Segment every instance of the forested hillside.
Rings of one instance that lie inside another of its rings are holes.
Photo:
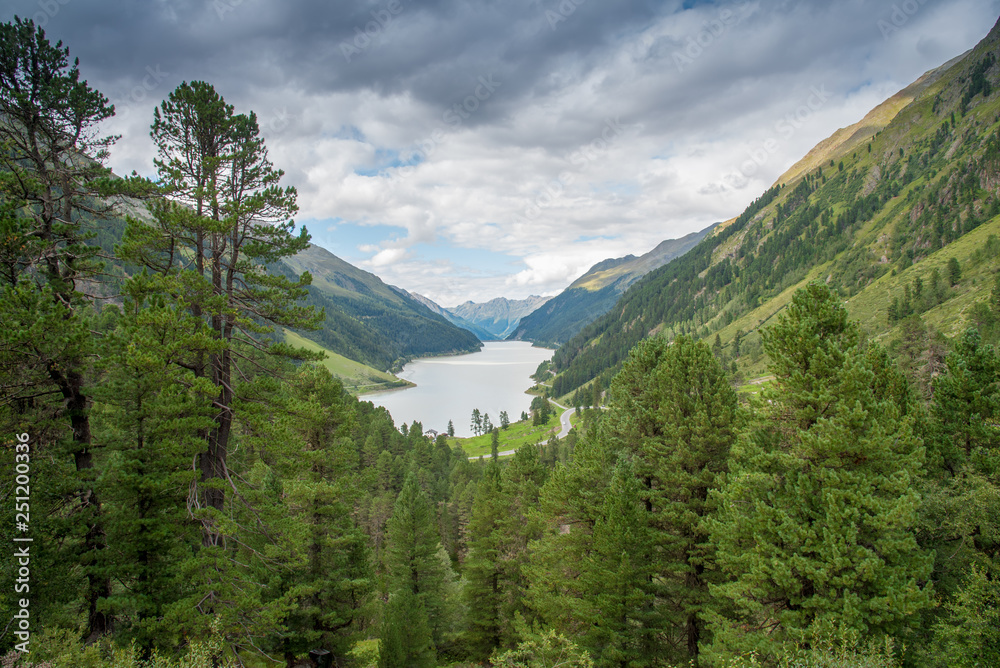
[[[294,256],[280,260],[270,269],[291,276],[307,273],[312,277],[305,303],[325,311],[325,319],[318,329],[302,333],[334,352],[381,370],[398,370],[408,360],[421,355],[435,355],[479,350],[481,344],[475,335],[451,323],[408,295],[402,294],[384,283],[376,276],[350,265],[321,247],[311,245]]]
[[[608,311],[629,287],[647,273],[681,256],[695,246],[712,229],[710,228],[680,238],[663,241],[652,250],[638,257],[630,255],[625,257],[605,260],[595,265],[562,292],[523,318],[517,328],[508,335],[510,340],[526,340],[545,345],[557,346],[573,337],[584,327]]]
[[[640,338],[587,410],[566,439],[522,446],[510,457],[475,458],[347,393],[308,346],[291,346],[277,332],[319,327],[321,314],[307,303],[311,275],[268,273],[265,268],[309,253],[309,239],[291,223],[298,195],[270,161],[253,112],[234,109],[207,81],[185,82],[169,93],[151,120],[158,179],[114,179],[101,165],[114,138],[101,138],[96,125],[114,111],[80,76],[76,65],[29,20],[0,24],[0,211],[0,535],[11,552],[0,563],[0,658],[5,668],[472,668],[793,668],[968,668],[1000,665],[1000,353],[1000,280],[996,209],[997,154],[994,46],[979,48],[921,102],[844,163],[767,193],[725,229],[629,292],[622,304]],[[91,233],[105,220],[120,219],[134,197],[147,202],[150,220],[131,219],[110,253],[133,272],[108,276]],[[732,381],[746,355],[770,377],[757,396],[740,395]],[[897,340],[866,331],[849,310],[856,311],[898,332]],[[755,334],[721,341],[728,328],[760,318]],[[884,263],[859,241],[875,234]],[[624,335],[603,324],[605,337],[625,346]],[[712,345],[680,330],[721,335]]]
[[[979,267],[962,278],[919,269],[931,257],[938,266],[954,255],[957,262],[991,263],[991,258],[972,257],[973,246],[957,242],[981,226],[991,224],[1000,210],[997,151],[1000,146],[998,37],[996,29],[968,55],[930,73],[856,126],[837,133],[838,141],[812,154],[788,174],[794,178],[771,187],[729,225],[718,228],[689,253],[638,281],[609,313],[586,328],[556,353],[555,395],[566,395],[600,375],[604,386],[635,344],[654,333],[670,337],[685,333],[710,341],[716,334],[742,375],[761,372],[763,361],[757,330],[787,302],[792,290],[811,280],[820,279],[843,295],[853,316],[864,318],[867,331],[890,339],[898,337],[900,317],[890,317],[894,297],[904,316],[937,308],[936,316],[951,334],[970,323],[970,290],[984,300],[986,292],[973,289]],[[915,274],[931,289],[913,297]],[[809,169],[821,153],[824,163]]]

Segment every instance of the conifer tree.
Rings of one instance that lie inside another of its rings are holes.
[[[502,620],[500,616],[501,578],[497,563],[501,547],[501,538],[497,529],[506,510],[503,506],[505,500],[502,494],[499,467],[494,461],[487,468],[476,487],[476,493],[468,526],[469,538],[469,553],[465,565],[466,586],[464,594],[469,606],[467,641],[472,651],[473,658],[485,659],[500,645]]]
[[[939,426],[939,441],[946,464],[953,471],[970,458],[975,450],[984,448],[993,450],[1000,447],[1000,356],[992,346],[983,345],[978,331],[970,328],[961,335],[946,360],[946,373],[937,378],[934,384],[934,414]]]
[[[271,164],[254,114],[238,115],[208,83],[196,81],[179,85],[155,111],[150,133],[157,148],[156,167],[168,199],[153,206],[154,224],[131,220],[118,254],[161,275],[176,276],[191,315],[208,323],[216,339],[222,343],[218,350],[197,356],[188,363],[197,377],[208,377],[217,388],[215,424],[206,433],[207,447],[198,458],[201,475],[196,505],[208,511],[202,514],[206,546],[220,544],[221,536],[215,526],[215,517],[224,507],[229,440],[233,432],[236,379],[241,375],[241,364],[249,366],[254,355],[298,355],[287,346],[264,339],[271,326],[313,327],[317,317],[309,308],[295,305],[312,279],[306,273],[297,281],[265,272],[265,265],[306,248],[309,238],[304,228],[294,235],[295,190],[277,185],[283,173]]]
[[[524,447],[517,450],[502,472],[498,463],[491,461],[478,484],[469,527],[469,554],[466,562],[465,581],[465,596],[469,606],[469,627],[467,638],[476,657],[484,659],[499,647],[512,647],[517,639],[515,619],[527,615],[526,594],[527,585],[525,571],[529,557],[528,543],[539,535],[539,527],[532,514],[545,476],[535,448]]]
[[[116,138],[99,134],[98,125],[115,113],[107,98],[80,79],[79,60],[69,61],[69,50],[59,42],[52,46],[41,27],[17,17],[0,25],[0,208],[3,212],[5,293],[1,302],[13,305],[33,304],[41,321],[58,316],[64,324],[20,348],[8,347],[10,366],[43,371],[47,386],[22,384],[27,378],[4,378],[4,400],[18,401],[17,412],[23,414],[32,403],[58,393],[63,403],[58,419],[68,423],[60,453],[50,452],[49,456],[70,458],[76,471],[75,489],[61,493],[52,480],[52,494],[75,500],[75,524],[84,530],[78,562],[86,564],[87,634],[92,640],[110,630],[110,621],[98,603],[110,594],[110,585],[101,563],[105,543],[89,412],[92,405],[86,369],[91,351],[87,345],[70,345],[72,340],[89,345],[87,325],[80,319],[92,296],[85,294],[85,283],[100,271],[96,247],[87,244],[97,223],[115,214],[116,194],[141,192],[132,179],[112,181],[103,163]],[[4,313],[4,323],[14,314]]]
[[[660,621],[680,646],[686,648],[686,658],[697,660],[699,645],[707,640],[704,610],[711,602],[707,585],[719,579],[703,521],[715,509],[708,496],[725,468],[737,425],[737,399],[717,358],[705,344],[682,335],[671,343],[661,338],[650,338],[637,345],[612,385],[608,412],[598,432],[613,448],[633,454],[636,474],[642,482],[642,498],[647,512],[645,518],[657,541],[658,596],[669,602],[663,606],[665,618]]]
[[[333,652],[335,657],[346,656],[360,631],[360,617],[372,588],[367,543],[352,515],[359,495],[355,446],[348,437],[355,422],[342,386],[325,367],[317,366],[306,368],[292,380],[293,400],[289,408],[297,437],[293,450],[284,456],[278,468],[283,478],[283,495],[290,519],[289,530],[295,537],[292,543],[297,558],[291,565],[290,588],[294,590],[294,608],[286,624],[290,635],[282,649],[287,658],[304,656],[310,648],[321,646]]]
[[[629,458],[623,454],[616,465],[593,531],[591,553],[583,563],[580,580],[584,603],[579,612],[585,625],[581,643],[594,657],[595,665],[609,667],[628,666],[637,668],[654,665],[655,657],[661,655],[654,637],[659,633],[653,583],[655,547],[641,499],[641,488]]]
[[[591,550],[591,536],[599,516],[608,480],[607,472],[614,468],[618,453],[593,434],[588,434],[575,448],[572,462],[564,466],[557,466],[540,490],[539,504],[540,537],[530,543],[531,559],[525,569],[527,580],[527,595],[532,609],[541,623],[569,637],[578,637],[587,631],[579,611],[588,605],[579,577]]]
[[[784,315],[763,337],[776,385],[766,395],[757,420],[738,440],[725,486],[713,496],[720,513],[709,522],[720,568],[733,579],[711,589],[733,608],[712,614],[715,635],[709,653],[711,659],[753,650],[770,657],[785,643],[811,644],[847,631],[865,635],[899,629],[909,617],[932,605],[928,580],[933,558],[916,547],[915,525],[919,496],[914,487],[922,471],[923,449],[894,398],[877,391],[879,381],[859,347],[857,325],[848,322],[845,309],[825,285],[813,284],[797,292]]]
[[[437,646],[443,639],[449,621],[446,617],[447,603],[446,599],[449,569],[441,557],[442,552],[435,514],[427,495],[419,486],[416,475],[412,471],[407,474],[401,491],[396,501],[392,515],[387,524],[384,557],[387,589],[390,594],[406,589],[414,595],[420,604],[418,609],[425,611],[432,632],[433,646]]]
[[[94,390],[96,438],[112,452],[101,480],[109,503],[106,507],[107,532],[116,556],[108,566],[117,585],[105,604],[118,620],[125,637],[132,637],[145,652],[172,639],[173,633],[164,634],[161,624],[166,609],[190,590],[190,584],[179,577],[180,565],[191,557],[199,538],[187,515],[185,503],[192,476],[190,464],[201,447],[200,433],[211,424],[213,388],[208,379],[198,379],[176,362],[188,359],[193,350],[210,350],[215,344],[205,323],[186,315],[183,305],[164,298],[158,280],[145,274],[126,281],[124,308],[113,331],[102,341],[101,367],[104,372],[101,384]]]
[[[427,619],[427,613],[422,604],[420,598],[409,589],[404,587],[390,594],[389,600],[384,609],[382,622],[380,628],[378,668],[433,668],[437,665],[434,647]]]

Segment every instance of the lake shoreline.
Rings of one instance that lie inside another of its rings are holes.
[[[499,425],[500,411],[506,412],[514,420],[529,408],[531,396],[528,392],[534,384],[531,376],[542,362],[551,359],[552,350],[521,341],[484,342],[482,350],[474,353],[427,356],[415,359],[407,364],[398,375],[399,379],[414,383],[414,387],[386,389],[366,394],[363,399],[388,409],[396,424],[419,422],[427,429],[443,432],[450,421],[458,434],[472,436],[469,417],[474,409],[490,415],[492,423]]]

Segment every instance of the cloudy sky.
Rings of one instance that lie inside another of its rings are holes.
[[[308,226],[314,242],[391,283],[446,304],[557,293],[598,260],[649,251],[655,245],[736,215],[814,144],[862,115],[923,73],[974,46],[998,20],[1000,0],[739,0],[718,2],[637,0],[4,0],[3,18],[32,17],[79,58],[84,76],[116,104],[118,113],[107,129],[122,135],[108,163],[118,172],[154,176],[148,131],[153,107],[182,81],[207,80],[240,112],[256,111],[273,161],[299,191],[299,222]]]

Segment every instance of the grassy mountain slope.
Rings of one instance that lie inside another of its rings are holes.
[[[711,227],[675,240],[665,240],[649,252],[639,257],[631,255],[621,258],[605,260],[595,265],[560,294],[523,318],[517,328],[508,337],[513,340],[527,340],[544,344],[559,344],[571,338],[585,326],[609,310],[624,292],[644,275],[686,253],[711,231]]]
[[[285,329],[283,333],[287,343],[314,352],[325,352],[326,358],[320,363],[324,366],[336,377],[340,378],[347,390],[356,395],[374,391],[411,386],[409,382],[337,354],[310,340],[292,331]]]
[[[322,248],[314,245],[302,252],[275,265],[272,269],[294,276],[308,270],[314,279],[306,302],[326,310],[326,320],[321,330],[299,333],[331,351],[350,359],[378,369],[396,369],[411,357],[476,351],[482,344],[473,334],[457,327],[416,301],[385,284],[376,276],[351,265]]]
[[[785,306],[794,290],[811,280],[822,280],[841,292],[851,313],[873,335],[889,340],[899,335],[899,321],[908,314],[923,314],[927,321],[951,332],[969,323],[970,304],[986,298],[998,258],[980,251],[998,228],[1000,172],[1000,68],[998,27],[972,51],[921,78],[852,128],[842,130],[816,148],[730,224],[718,228],[685,256],[651,273],[631,287],[613,309],[572,338],[555,355],[554,395],[564,395],[600,376],[606,381],[634,344],[648,335],[689,333],[707,339],[718,334],[730,359],[738,357],[740,371],[753,374],[764,366],[757,331]],[[942,269],[953,256],[965,270],[954,286]]]

